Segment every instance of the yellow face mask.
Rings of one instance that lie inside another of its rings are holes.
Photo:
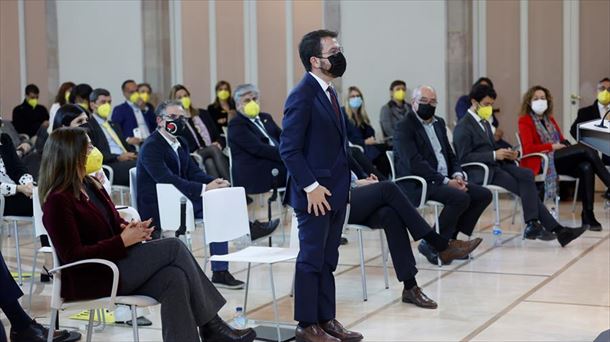
[[[478,110],[477,108],[477,113],[482,119],[487,120],[492,116],[493,112],[493,107],[491,106],[482,106],[480,104]]]
[[[35,108],[38,104],[38,99],[34,98],[29,98],[31,99],[27,99],[27,103],[32,107]]]
[[[186,96],[184,98],[183,96],[180,100],[184,109],[187,110],[191,107],[191,101],[190,97]]]
[[[260,107],[258,103],[256,101],[252,100],[246,104],[243,109],[244,110],[244,114],[250,118],[255,118],[259,115],[260,111]]]
[[[106,119],[109,117],[111,111],[111,107],[109,103],[105,103],[105,104],[100,105],[97,110],[97,113],[101,118]]]
[[[143,102],[147,103],[148,102],[150,98],[150,94],[146,92],[141,92],[139,93],[139,97]]]
[[[406,93],[404,90],[400,89],[393,92],[393,99],[397,101],[404,101]]]
[[[86,171],[86,174],[91,174],[97,172],[102,169],[103,161],[103,156],[101,152],[95,147],[88,153],[85,167]]]
[[[66,91],[65,95],[65,99],[66,103],[69,103],[69,100],[71,92],[70,91]]]
[[[227,90],[221,90],[217,92],[217,94],[218,98],[223,101],[227,100],[230,96],[230,92]]]
[[[129,100],[131,103],[136,104],[140,98],[140,94],[137,92],[135,92],[130,95]]]
[[[89,110],[89,104],[86,102],[81,102],[83,103],[79,103],[77,104],[86,110]]]
[[[598,93],[597,98],[599,102],[600,103],[605,106],[606,104],[607,106],[610,102],[610,92],[607,90],[605,90]]]

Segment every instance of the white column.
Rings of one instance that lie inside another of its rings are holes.
[[[209,41],[209,55],[210,67],[209,65],[210,73],[210,91],[211,99],[216,98],[215,89],[214,89],[218,79],[217,74],[217,44],[216,11],[216,0],[209,0],[208,5]]]
[[[258,48],[257,39],[257,24],[256,1],[247,0],[243,0],[244,12],[243,10],[244,30],[244,49],[245,73],[244,78],[246,83],[251,83],[257,85],[258,81],[258,53],[257,46]]]
[[[529,42],[528,35],[528,0],[520,0],[520,93],[523,94],[526,92],[529,87],[529,55],[528,46]]]
[[[294,58],[293,60],[295,45],[294,47],[293,31],[294,33],[293,6],[293,0],[285,0],[286,41],[286,85],[288,94],[294,85]]]
[[[487,74],[486,65],[486,48],[487,50],[486,41],[486,0],[475,0],[472,5],[473,9],[473,81]]]
[[[563,81],[564,79],[563,90],[564,94],[563,99],[563,119],[562,126],[565,132],[569,128],[576,117],[577,113],[577,106],[572,104],[572,95],[579,96],[579,9],[580,2],[569,0],[563,0]]]
[[[18,0],[18,5],[19,41],[19,49],[20,71],[20,81],[21,87],[20,91],[23,92],[28,82],[27,77],[27,59],[26,50],[25,27],[25,4],[24,0]]]
[[[171,76],[172,84],[181,84],[183,81],[183,64],[181,24],[182,23],[181,16],[181,0],[173,0],[169,2],[169,17],[170,39],[171,69]]]

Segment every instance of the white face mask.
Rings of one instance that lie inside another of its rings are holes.
[[[542,115],[548,108],[548,104],[547,100],[539,99],[541,100],[535,100],[531,102],[531,107],[534,112],[538,115]]]

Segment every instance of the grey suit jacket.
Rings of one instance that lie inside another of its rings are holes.
[[[478,162],[486,164],[489,168],[489,180],[492,180],[495,169],[499,164],[494,160],[493,152],[497,148],[489,139],[477,121],[468,112],[458,123],[454,129],[453,142],[458,159],[462,163]],[[468,180],[478,184],[482,184],[484,177],[484,171],[479,167],[470,167],[465,169],[468,175]]]

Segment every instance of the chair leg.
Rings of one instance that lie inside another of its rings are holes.
[[[441,235],[440,234],[440,226],[438,205],[434,205],[434,217],[436,230],[437,234]],[[440,258],[441,257],[437,257],[437,261],[438,267],[442,267],[442,262]]]
[[[517,212],[518,203],[518,199],[519,199],[516,195],[515,197],[513,209],[512,218],[511,224],[515,224],[515,220]],[[498,220],[498,227],[499,225],[499,218]],[[499,204],[499,199],[498,202]]]
[[[364,255],[364,250],[362,234],[361,230],[358,230],[358,238],[360,257],[361,280],[363,296],[363,301],[368,301],[366,282],[365,264]]]
[[[248,263],[247,274],[245,288],[245,296],[244,300],[243,309],[244,317],[246,314],[249,290],[249,284],[251,269],[251,263]]]
[[[295,286],[296,270],[296,264],[295,267],[295,272],[293,273],[292,282],[291,291],[289,295],[291,296],[289,297],[294,297],[295,290]]]
[[[269,264],[269,270],[271,289],[272,293],[273,305],[274,317],[276,328],[278,340],[276,341],[281,342],[281,336],[279,322],[279,312],[276,297],[276,296],[273,273],[273,267],[272,269],[273,264]]]
[[[493,204],[495,213],[495,217],[493,229],[499,229],[500,227],[500,215],[499,198],[499,194],[496,190],[493,193]]]
[[[383,267],[384,273],[385,289],[389,289],[388,271],[387,262],[388,261],[383,231],[382,229],[379,229],[380,240],[382,257]]]
[[[578,177],[575,182],[575,190],[572,203],[572,213],[574,213],[576,208],[577,197],[579,188],[580,179]]]
[[[49,327],[48,331],[47,342],[53,342],[53,340],[54,332],[58,314],[58,310],[56,309],[52,309],[51,314]]]
[[[137,306],[135,305],[131,305],[132,326],[133,330],[133,334],[134,342],[139,342],[139,333],[137,321]]]
[[[17,262],[18,276],[18,282],[21,287],[23,284],[22,266],[21,264],[20,247],[19,234],[18,230],[17,221],[13,221],[13,230],[15,235],[16,255]]]
[[[89,318],[87,328],[87,336],[86,341],[89,342],[91,341],[92,337],[93,327],[93,323],[95,310],[89,310]]]
[[[36,268],[37,263],[38,249],[35,248],[35,252],[33,260],[32,274],[30,284],[28,302],[28,313],[32,314],[31,313],[32,311],[32,300],[33,288],[35,280],[35,276]]]

